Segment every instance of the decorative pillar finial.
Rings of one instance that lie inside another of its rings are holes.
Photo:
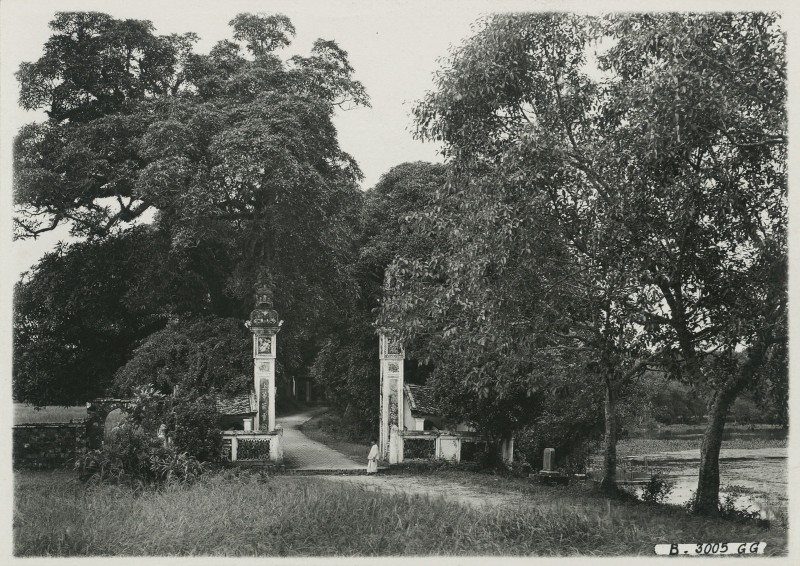
[[[271,309],[273,306],[273,282],[269,272],[264,269],[262,269],[259,273],[255,286],[255,298],[256,308],[264,308]]]

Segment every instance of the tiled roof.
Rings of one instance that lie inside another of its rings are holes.
[[[441,411],[434,401],[433,387],[410,384],[404,384],[404,388],[406,396],[410,404],[411,411],[413,416],[422,415],[438,415]]]
[[[247,414],[256,412],[256,406],[254,392],[249,393],[243,393],[235,396],[224,398],[217,398],[216,403],[218,412],[222,415],[236,415]]]

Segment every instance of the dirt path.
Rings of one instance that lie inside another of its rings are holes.
[[[284,463],[287,469],[310,470],[324,469],[333,470],[358,470],[364,468],[341,453],[323,444],[308,438],[299,428],[303,423],[322,411],[322,409],[312,409],[307,411],[291,415],[281,416],[276,419],[277,423],[283,427],[283,435]]]

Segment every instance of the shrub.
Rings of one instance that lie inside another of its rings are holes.
[[[102,449],[89,451],[78,457],[75,464],[75,468],[81,481],[92,483],[125,483],[133,485],[142,485],[177,482],[192,482],[204,472],[202,464],[195,458],[185,453],[178,452],[173,448],[164,447],[159,439],[147,434],[141,427],[128,421],[124,421],[121,425],[110,432]]]
[[[78,457],[76,461],[75,467],[81,481],[90,481],[117,483],[127,479],[148,480],[148,467],[149,452],[158,445],[158,440],[150,437],[139,427],[123,420],[122,424],[115,428],[107,435],[102,449],[90,451]]]
[[[221,432],[217,425],[218,415],[214,399],[207,396],[194,398],[180,397],[175,399],[172,405],[171,421],[168,425],[168,431],[172,431],[172,440],[176,451],[186,453],[201,461],[216,461],[220,459],[222,448],[222,441]]]
[[[132,358],[116,372],[114,379],[118,394],[126,395],[138,386],[149,383],[161,392],[170,393],[177,384],[182,390],[199,392],[205,394],[216,390],[227,396],[246,390],[252,378],[251,335],[240,319],[207,317],[203,318],[186,318],[170,323],[167,327],[148,336],[134,352]]]
[[[169,410],[170,398],[159,392],[151,385],[134,387],[130,406],[127,415],[127,419],[132,423],[140,427],[148,433],[155,434],[164,420],[164,416]]]
[[[660,472],[655,472],[649,479],[648,483],[643,486],[641,496],[642,501],[649,503],[663,503],[664,501],[672,491],[674,486],[673,482],[668,481],[666,477]]]
[[[191,392],[180,391],[178,395],[165,395],[159,392],[151,385],[137,387],[133,391],[133,398],[127,418],[129,422],[154,437],[162,424],[166,425],[166,433],[170,438],[177,453],[184,452],[200,461],[216,461],[220,458],[222,446],[221,432],[218,426],[218,413],[214,397],[210,395],[198,396]]]
[[[183,483],[189,483],[198,479],[205,471],[202,463],[195,458],[183,452],[179,453],[174,450],[166,449],[161,448],[152,452],[149,461],[151,471],[155,474],[156,482],[170,483],[176,481]]]
[[[769,527],[770,521],[761,518],[760,512],[756,510],[750,510],[750,506],[740,509],[735,506],[736,498],[741,494],[749,492],[748,487],[743,490],[741,486],[730,486],[728,487],[721,487],[719,491],[726,491],[725,496],[719,501],[719,516],[724,519],[742,523],[754,522],[757,525],[763,527]],[[689,500],[683,505],[689,514],[695,514],[695,506],[696,500],[695,491],[691,492]]]
[[[534,468],[530,463],[526,461],[514,460],[511,465],[511,473],[516,476],[526,478],[532,473],[534,472]]]

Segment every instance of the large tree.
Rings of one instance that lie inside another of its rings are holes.
[[[656,362],[668,367],[673,377],[706,383],[711,391],[709,424],[703,446],[696,508],[704,513],[716,513],[719,481],[717,462],[725,413],[740,390],[762,382],[768,374],[778,384],[785,375],[781,352],[785,347],[785,227],[786,223],[784,39],[772,14],[751,13],[698,15],[664,14],[592,18],[563,14],[519,14],[488,17],[475,36],[454,51],[437,79],[437,88],[416,107],[417,119],[422,136],[445,142],[445,154],[460,177],[450,191],[468,212],[438,221],[453,233],[464,232],[482,206],[503,222],[468,232],[474,253],[461,271],[463,280],[488,290],[486,268],[498,251],[525,244],[531,233],[516,228],[536,219],[551,219],[539,231],[556,230],[577,269],[559,278],[556,270],[547,275],[548,255],[536,252],[536,272],[545,281],[562,285],[568,303],[537,303],[536,325],[526,327],[516,316],[507,316],[504,323],[553,340],[560,349],[576,344],[592,362],[586,369],[606,382],[607,410],[605,479],[613,484],[614,395],[630,376]],[[561,315],[548,332],[541,322],[551,307]],[[449,305],[464,306],[463,285],[454,287]],[[508,243],[481,248],[502,235],[505,228]],[[430,264],[411,273],[431,274]],[[400,302],[414,298],[401,290]],[[443,340],[455,330],[443,329]]]
[[[493,19],[477,36],[455,51],[445,71],[439,75],[438,88],[415,109],[422,136],[446,141],[445,154],[451,160],[454,176],[440,203],[422,222],[421,229],[445,231],[453,242],[449,254],[426,264],[414,261],[398,266],[400,290],[389,310],[399,308],[408,337],[417,334],[426,320],[433,322],[439,336],[431,339],[473,358],[473,371],[466,375],[468,388],[513,399],[541,393],[554,373],[580,380],[584,375],[603,384],[606,394],[604,485],[615,489],[618,396],[630,378],[647,367],[640,360],[643,348],[623,299],[632,293],[632,283],[623,266],[627,259],[621,252],[624,235],[617,229],[616,212],[591,206],[598,195],[595,187],[585,184],[581,170],[561,167],[558,146],[568,137],[558,128],[566,113],[572,117],[587,112],[598,90],[585,76],[580,65],[592,34],[566,17],[544,17]],[[566,100],[567,109],[556,108],[552,103],[560,97]],[[591,140],[596,134],[587,130],[580,134]],[[429,292],[414,291],[415,281]]]
[[[614,127],[616,142],[630,149],[625,183],[640,196],[629,225],[632,251],[643,258],[637,275],[644,289],[637,300],[653,344],[668,349],[667,366],[675,376],[711,391],[708,401],[708,422],[702,445],[696,508],[700,513],[715,514],[718,508],[719,453],[726,416],[737,396],[746,389],[778,387],[788,378],[785,360],[787,303],[786,109],[785,39],[775,14],[749,13],[743,14],[636,16],[608,19],[608,32],[618,41],[600,61],[602,69],[619,75],[621,81],[609,87],[608,119]]]
[[[23,108],[46,110],[49,119],[23,127],[16,139],[14,163],[18,237],[31,237],[67,222],[75,235],[94,240],[126,229],[151,211],[160,230],[168,234],[169,252],[202,281],[213,316],[245,317],[252,306],[252,288],[257,277],[266,271],[275,288],[275,306],[286,320],[279,353],[288,371],[298,372],[313,359],[321,334],[336,317],[339,298],[357,292],[348,266],[354,252],[352,241],[362,197],[357,185],[361,174],[354,160],[339,147],[333,116],[339,108],[368,102],[363,86],[355,80],[345,52],[334,41],[316,40],[309,55],[281,59],[276,52],[289,44],[295,30],[286,16],[241,14],[231,21],[234,41],[219,41],[208,54],[193,53],[194,34],[158,36],[148,21],[120,20],[98,13],[59,13],[51,24],[53,33],[40,60],[22,65],[18,73]]]

